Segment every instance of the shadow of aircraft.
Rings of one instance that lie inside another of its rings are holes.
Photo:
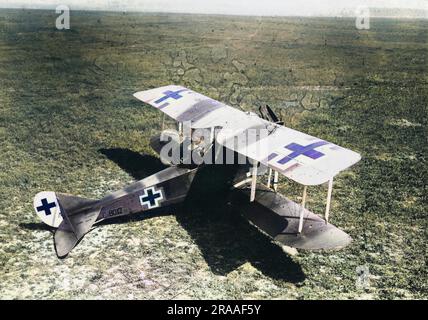
[[[40,223],[36,223],[32,222],[33,223],[19,223],[19,227],[22,228],[29,230],[30,230],[49,231],[53,233],[54,233],[55,229],[55,228],[49,226],[44,223],[38,222]]]
[[[132,151],[128,149],[118,148],[114,148],[110,149],[101,149],[97,150],[102,154],[105,155],[108,159],[114,162],[121,168],[137,180],[141,180],[142,179],[166,168],[159,159],[153,156],[149,155],[142,155],[136,152]]]
[[[160,208],[150,212],[120,217],[102,222],[99,224],[116,224],[143,220],[157,216],[168,215],[173,211],[178,221],[194,240],[200,249],[203,256],[213,273],[220,275],[225,275],[247,262],[264,274],[274,279],[295,283],[301,282],[306,278],[300,265],[296,263],[277,245],[267,236],[260,232],[232,208],[228,202],[228,193],[236,167],[232,165],[226,166],[212,165],[200,168],[195,176],[188,196],[183,204],[168,209],[166,214],[165,208]],[[117,164],[135,179],[140,180],[165,168],[158,158],[147,155],[143,155],[127,149],[116,148],[114,149],[102,149],[98,151]],[[41,228],[35,223],[22,226],[26,228]]]
[[[178,222],[182,225],[198,245],[207,263],[215,274],[225,275],[246,262],[250,263],[264,274],[274,279],[297,283],[303,281],[305,277],[300,265],[296,263],[277,245],[267,236],[254,227],[243,217],[232,208],[228,202],[228,194],[233,175],[238,167],[232,166],[211,165],[199,169],[194,179],[186,201],[173,209]],[[101,149],[100,152],[116,163],[131,176],[138,180],[155,173],[165,168],[158,158],[140,154],[131,150],[119,149]],[[154,211],[107,221],[104,223],[123,223],[137,220],[141,220],[165,214],[164,207]],[[167,209],[169,215],[171,210]]]
[[[267,236],[254,227],[229,204],[228,199],[234,176],[239,166],[227,165],[210,165],[199,169],[193,181],[187,198],[180,211],[176,215],[178,221],[187,231],[198,245],[205,259],[213,272],[217,274],[224,275],[234,270],[245,262],[250,262],[252,266],[256,268],[264,274],[274,279],[280,279],[295,283],[303,281],[305,277],[300,266],[296,263],[277,245]]]

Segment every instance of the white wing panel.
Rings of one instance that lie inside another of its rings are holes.
[[[191,121],[191,128],[203,128],[220,127],[224,128],[217,135],[217,142],[249,158],[262,162],[293,180],[304,185],[316,185],[326,182],[341,171],[359,161],[361,157],[358,153],[331,143],[295,130],[272,123],[260,118],[255,114],[241,111],[186,88],[174,85],[134,93],[135,97],[157,108],[175,120],[181,122]],[[249,143],[240,144],[244,135]]]

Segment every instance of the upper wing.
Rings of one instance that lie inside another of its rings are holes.
[[[173,85],[138,92],[134,94],[136,98],[157,108],[178,122],[191,122],[191,128],[208,128],[218,126],[222,127],[228,124],[228,119],[235,119],[241,117],[246,114],[241,111],[198,93],[184,87]]]
[[[235,130],[227,127],[221,130],[217,136],[217,141],[221,144],[241,154],[258,161],[279,172],[291,179],[303,185],[316,185],[324,183],[331,179],[341,171],[349,167],[360,160],[361,156],[357,153],[329,142],[286,127],[280,126],[259,118],[255,121],[251,121],[252,125],[251,127]],[[242,143],[238,140],[247,140]],[[256,121],[259,125],[254,125]]]
[[[353,151],[289,128],[275,124],[260,118],[256,114],[239,110],[180,86],[171,85],[134,93],[135,97],[157,108],[179,122],[190,122],[192,128],[199,128],[222,127],[216,138],[217,142],[245,156],[263,163],[293,180],[304,185],[315,185],[325,183],[341,171],[347,168],[360,160],[360,155]]]

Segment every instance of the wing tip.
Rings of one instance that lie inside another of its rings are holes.
[[[143,96],[145,91],[139,91],[134,93],[133,92],[133,96],[137,99],[143,101],[144,101],[142,97]]]
[[[147,102],[156,97],[156,95],[159,94],[159,90],[160,91],[168,89],[188,89],[184,87],[176,84],[171,84],[165,86],[157,87],[145,90],[135,92],[133,95],[137,99],[147,103]]]

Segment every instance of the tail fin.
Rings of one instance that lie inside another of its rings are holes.
[[[53,192],[39,192],[34,199],[34,205],[36,212],[43,222],[57,229],[54,236],[55,249],[58,257],[65,257],[74,247],[78,242],[91,228],[98,218],[101,208],[96,206],[97,201],[89,199]]]

